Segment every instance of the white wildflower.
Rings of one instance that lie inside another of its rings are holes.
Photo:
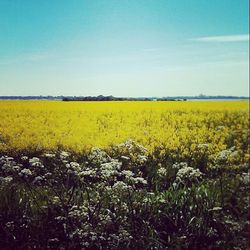
[[[80,164],[76,162],[71,162],[66,164],[66,168],[68,169],[68,173],[73,173],[77,175],[80,173],[81,169]]]
[[[59,239],[58,238],[54,238],[52,239],[48,239],[48,244],[54,244],[59,242]]]
[[[117,161],[118,160],[113,160],[110,162],[101,164],[101,168],[100,169],[102,177],[107,178],[108,178],[117,174],[121,167],[122,163]]]
[[[8,229],[12,231],[12,229],[13,231],[15,226],[14,221],[9,221],[11,222],[7,222],[5,225]]]
[[[95,177],[96,175],[96,170],[94,169],[86,168],[86,169],[80,172],[79,175],[81,177]]]
[[[140,177],[137,177],[129,179],[135,184],[141,184],[146,185],[147,184],[147,180],[143,179],[145,178]]]
[[[48,172],[43,175],[45,176],[43,177],[48,178],[52,176],[52,173],[50,172]]]
[[[121,159],[128,160],[130,160],[130,157],[125,156],[121,156]]]
[[[163,177],[167,176],[168,172],[166,168],[162,167],[161,167],[157,170],[157,174],[161,177]]]
[[[13,166],[13,170],[16,172],[19,172],[21,168],[19,167],[21,166],[15,165],[17,166]]]
[[[52,200],[53,205],[54,204],[56,204],[60,203],[60,198],[58,196],[54,196]]]
[[[34,180],[33,179],[33,184],[38,184],[38,185],[42,184],[43,180],[44,182],[44,177],[40,176],[36,176]]]
[[[176,163],[172,165],[172,168],[177,169],[177,170],[183,168],[187,167],[189,165],[185,162],[179,162],[181,163]]]
[[[29,160],[29,164],[33,167],[37,167],[44,168],[44,166],[39,158],[35,157],[34,157]]]
[[[112,189],[116,191],[125,191],[130,189],[132,188],[125,183],[121,181],[117,181],[113,186]]]
[[[8,184],[13,181],[13,177],[9,176],[5,177],[0,177],[0,183],[7,184]]]
[[[217,155],[216,160],[217,162],[222,163],[228,160],[228,159],[232,152],[229,150],[223,150]]]
[[[134,176],[134,173],[132,171],[128,170],[124,170],[120,172],[122,173],[121,174],[125,176],[125,178],[129,178],[128,179]]]
[[[65,151],[63,151],[60,153],[60,157],[62,160],[66,160],[70,155],[70,153]]]
[[[176,181],[179,182],[186,184],[190,182],[192,182],[190,183],[200,180],[202,176],[202,174],[199,169],[195,169],[187,166],[188,167],[184,167],[178,170],[176,177]]]
[[[134,147],[134,143],[132,139],[129,139],[122,144],[119,145],[124,146],[128,148],[128,149],[132,149]]]
[[[67,220],[67,218],[63,216],[59,216],[55,217],[55,220],[61,222],[63,222]]]
[[[56,155],[52,153],[46,153],[43,155],[47,158],[55,158]]]
[[[89,161],[90,161],[95,164],[101,164],[106,163],[112,160],[111,159],[111,158],[106,152],[99,148],[93,148],[91,151],[91,152],[88,157]]]
[[[8,157],[7,155],[6,160],[9,161],[14,161],[14,158],[12,157]]]
[[[83,242],[82,245],[88,248],[90,245],[91,244],[87,242]]]
[[[23,161],[27,161],[29,158],[26,156],[22,156],[21,159]]]
[[[140,163],[145,163],[147,160],[147,156],[145,155],[138,155],[138,159]]]
[[[241,178],[241,182],[242,180],[243,184],[248,185],[250,184],[250,172],[246,172],[248,173],[242,173]]]
[[[25,168],[21,170],[19,174],[20,176],[27,177],[32,176],[32,173],[30,169]]]

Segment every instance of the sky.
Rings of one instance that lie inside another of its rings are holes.
[[[41,1],[27,0],[0,0],[0,95],[70,95],[85,96],[89,95],[140,96],[170,96],[185,95],[190,96],[202,94],[209,95],[228,95],[249,96],[249,0],[96,0],[45,0]]]

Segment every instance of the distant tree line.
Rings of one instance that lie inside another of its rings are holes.
[[[73,101],[176,101],[197,100],[207,100],[211,99],[218,100],[249,100],[249,97],[243,96],[208,96],[204,95],[194,96],[186,96],[164,97],[115,97],[111,95],[107,96],[100,95],[98,96],[61,96],[63,95],[57,96],[43,96],[39,95],[41,96],[0,96],[0,100],[52,100]]]
[[[63,96],[0,96],[0,99],[5,100],[61,100],[65,97]]]
[[[163,98],[147,97],[149,98],[141,97],[120,97],[108,96],[98,95],[100,96],[95,96],[77,97],[65,97],[61,100],[66,101],[182,101],[187,99],[178,100],[173,98]]]

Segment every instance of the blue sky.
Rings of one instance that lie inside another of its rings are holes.
[[[249,29],[248,0],[101,0],[45,0],[41,1],[27,0],[0,0],[0,95],[94,95],[135,96],[156,96],[197,95],[201,93],[209,95],[248,95],[249,69]]]

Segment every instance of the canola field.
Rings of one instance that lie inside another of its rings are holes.
[[[157,157],[169,154],[184,158],[200,151],[203,143],[209,152],[210,157],[227,148],[236,147],[242,160],[247,160],[248,134],[248,116],[249,106],[247,101],[215,102],[92,102],[33,101],[0,101],[0,151],[5,152],[28,151],[47,151],[61,149],[77,152],[85,152],[94,147],[100,147],[106,149],[111,145],[131,139],[144,146],[152,153],[157,152]]]

